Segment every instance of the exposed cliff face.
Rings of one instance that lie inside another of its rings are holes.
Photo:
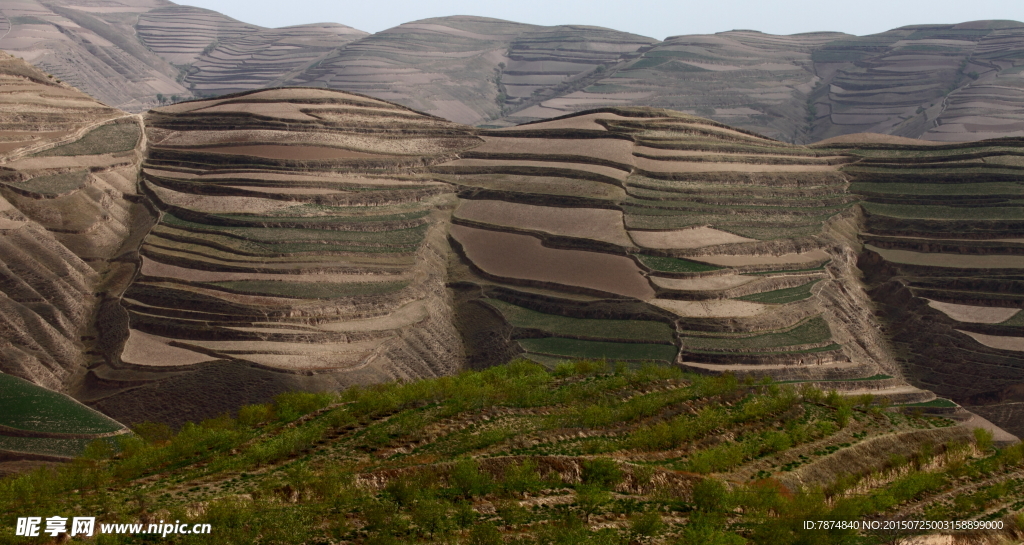
[[[95,336],[91,329],[100,291],[110,282],[117,283],[119,265],[112,262],[131,228],[133,217],[142,211],[131,200],[135,195],[135,181],[142,155],[141,120],[108,107],[61,83],[21,61],[5,55],[0,60],[0,169],[0,277],[0,370],[56,390],[65,390],[84,367]]]

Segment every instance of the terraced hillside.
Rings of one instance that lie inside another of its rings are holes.
[[[599,77],[583,87],[562,93],[508,114],[504,121],[518,123],[567,114],[579,110],[617,106],[643,105],[667,108],[707,117],[790,142],[802,134],[806,110],[800,98],[809,93],[820,79],[816,76],[812,55],[817,48],[848,36],[841,33],[825,32],[783,36],[769,35],[754,31],[731,31],[711,35],[673,36],[660,43],[653,43],[633,55],[608,66]]]
[[[246,93],[208,101],[193,101],[152,111],[145,118],[150,145],[139,186],[159,213],[159,221],[150,229],[133,232],[135,278],[99,318],[106,362],[92,370],[79,396],[108,414],[134,422],[145,419],[176,422],[213,415],[291,389],[329,389],[349,385],[451,374],[458,366],[462,352],[445,283],[447,215],[455,199],[450,185],[414,176],[416,169],[445,160],[480,141],[467,128],[381,101],[334,91],[288,89]]]
[[[734,31],[705,36],[676,36],[644,49],[640,58],[616,65],[591,86],[508,115],[509,121],[520,122],[559,115],[580,109],[629,104],[663,107],[695,114],[786,141],[808,143],[839,135],[870,132],[952,142],[1021,135],[1021,88],[1019,51],[1024,40],[1024,24],[1012,21],[981,21],[951,25],[916,25],[862,37],[824,32],[780,37],[752,31]]]
[[[293,75],[322,60],[336,49],[368,34],[341,24],[314,24],[270,29],[243,23],[213,11],[194,7],[170,5],[149,11],[141,15],[136,26],[138,37],[145,45],[166,60],[182,68],[181,82],[196,96],[213,96],[247,90],[279,86]]]
[[[209,10],[172,4],[163,0],[139,0],[102,7],[72,0],[28,1],[5,7],[0,17],[0,46],[113,106],[137,113],[169,101],[287,85],[325,87],[361,93],[462,123],[498,128],[603,107],[645,106],[667,108],[712,119],[783,141],[805,144],[840,135],[869,132],[953,142],[1023,135],[1020,50],[1024,44],[1024,23],[1012,21],[978,21],[955,24],[908,26],[865,37],[825,31],[780,37],[749,30],[671,37],[662,41],[615,30],[577,25],[547,27],[476,17],[440,17],[411,22],[371,35],[334,22],[270,29],[248,24]]]
[[[1017,434],[1023,433],[1024,333],[1021,320],[1024,226],[1020,158],[1024,151],[1024,143],[1014,138],[972,144],[923,146],[906,143],[864,143],[849,151],[862,159],[842,169],[852,182],[849,190],[862,196],[865,218],[861,239],[865,245],[859,263],[873,285],[872,296],[880,305],[897,355],[916,384],[956,400]]]
[[[105,104],[131,112],[140,112],[160,104],[156,95],[188,97],[189,92],[180,82],[181,71],[168,60],[146,47],[136,35],[135,27],[141,13],[170,4],[164,0],[130,0],[100,4],[93,2],[68,0],[46,1],[27,0],[5,3],[0,18],[8,27],[0,39],[0,49],[24,60],[85,92]]]
[[[68,459],[98,435],[125,431],[122,426],[52,390],[67,391],[81,376],[96,342],[95,313],[106,289],[129,281],[118,261],[120,246],[142,211],[135,192],[142,145],[140,120],[96,101],[15,58],[0,53],[0,285],[0,473],[12,466],[25,467],[21,460]]]
[[[187,425],[174,435],[156,425],[139,428],[140,435],[118,437],[119,456],[96,446],[75,465],[0,480],[0,508],[5,512],[86,510],[97,516],[97,532],[106,524],[140,524],[142,531],[161,520],[209,526],[210,534],[163,536],[168,543],[507,543],[767,543],[776,544],[891,543],[919,532],[805,530],[803,521],[954,520],[998,523],[1001,529],[957,532],[958,543],[1015,543],[1023,537],[1024,451],[1020,444],[995,448],[991,436],[940,418],[893,412],[812,388],[796,390],[787,385],[738,383],[735,378],[686,375],[677,368],[648,366],[633,370],[590,361],[567,362],[553,371],[523,361],[457,376],[327,394],[287,394],[268,404],[244,407],[236,419],[227,416]],[[13,518],[0,519],[0,532],[13,533]],[[47,535],[25,543],[44,543]]]
[[[899,402],[926,402],[934,396],[900,382],[897,362],[889,353],[856,271],[858,214],[840,166],[855,159],[844,153],[795,147],[668,110],[610,109],[500,130],[479,132],[485,143],[459,155],[459,159],[430,168],[442,179],[459,188],[460,206],[454,211],[451,239],[461,259],[452,265],[450,282],[457,288],[469,361],[477,365],[501,363],[517,352],[549,366],[564,358],[605,358],[624,361],[659,360],[699,372],[738,372],[784,380],[829,381],[829,386],[854,392],[871,391]]]

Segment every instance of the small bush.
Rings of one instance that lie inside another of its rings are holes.
[[[595,485],[604,489],[613,489],[623,480],[623,474],[617,463],[613,460],[606,458],[594,458],[596,459],[584,460],[582,464],[582,480],[584,485]]]
[[[974,428],[973,433],[977,448],[982,452],[987,452],[992,449],[994,434],[989,430],[982,428]]]
[[[493,522],[488,522],[474,526],[470,533],[469,540],[469,545],[503,545],[503,540],[502,533]]]
[[[463,459],[456,462],[452,467],[449,477],[449,487],[456,497],[470,498],[474,496],[481,496],[490,492],[493,487],[493,481],[489,475],[480,471],[478,463],[472,459]]]

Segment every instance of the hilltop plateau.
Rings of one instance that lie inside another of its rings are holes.
[[[371,34],[336,23],[312,24],[270,29],[248,24],[209,10],[158,0],[126,0],[102,5],[74,0],[25,0],[0,9],[0,49],[16,55],[112,106],[137,113],[165,103],[278,86],[313,86],[361,93],[464,124],[501,127],[597,108],[643,106],[672,109],[722,122],[782,141],[805,144],[844,134],[871,132],[946,142],[971,141],[1023,135],[1021,76],[1024,22],[989,21],[907,26],[868,36],[821,32],[782,36],[744,30],[656,39],[610,29],[579,25],[541,26],[478,17],[458,16],[423,19]]]

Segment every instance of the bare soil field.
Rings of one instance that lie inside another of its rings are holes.
[[[627,164],[633,164],[633,144],[627,140],[613,139],[569,139],[547,138],[503,138],[492,136],[481,136],[485,143],[471,149],[474,152],[507,154],[512,153],[527,154],[574,155],[600,158]]]
[[[989,347],[1004,350],[1019,352],[1024,352],[1024,337],[1014,337],[989,335],[961,330],[955,330],[971,337],[979,343]]]
[[[557,196],[580,197],[610,201],[617,201],[626,199],[627,195],[623,188],[606,183],[579,179],[548,176],[530,176],[496,174],[492,175],[471,175],[456,176],[449,178],[453,183],[470,187],[519,193]]]
[[[966,323],[979,323],[994,324],[1003,322],[1020,312],[1020,309],[997,307],[986,307],[956,304],[941,302],[932,300],[928,300],[928,305],[955,320]]]
[[[658,173],[677,172],[790,172],[796,173],[811,172],[825,172],[838,170],[836,166],[830,165],[776,165],[752,164],[733,162],[714,163],[654,160],[636,156],[635,163],[638,168],[650,172]]]
[[[169,343],[175,340],[146,333],[132,329],[129,337],[121,356],[123,361],[134,364],[159,367],[174,366],[185,366],[214,360],[218,358],[201,353],[170,345]]]
[[[295,206],[294,202],[250,197],[214,197],[174,191],[152,184],[148,184],[149,189],[153,191],[160,200],[169,205],[191,209],[206,213],[223,213],[238,212],[256,214],[264,214],[287,209]]]
[[[548,232],[557,235],[598,240],[627,247],[632,245],[623,228],[623,217],[620,211],[590,208],[571,208],[538,206],[500,201],[480,200],[468,200],[463,202],[455,213],[456,217],[478,222],[510,227]]]
[[[480,142],[476,138],[432,138],[428,137],[386,138],[365,135],[324,131],[316,132],[297,132],[277,130],[258,130],[228,131],[201,131],[173,132],[160,139],[150,141],[154,145],[172,147],[186,147],[246,143],[319,145],[346,148],[358,151],[389,154],[416,155],[444,153],[469,147]],[[372,118],[368,121],[378,124],[386,123],[388,118]],[[349,120],[352,116],[339,116]]]
[[[282,145],[258,144],[260,145],[247,145],[216,147],[192,148],[182,148],[182,151],[192,151],[202,153],[213,153],[233,155],[246,155],[272,159],[310,160],[325,159],[354,159],[379,158],[383,156],[344,149],[318,146]]]
[[[505,128],[499,130],[535,130],[558,129],[570,129],[597,130],[606,131],[607,129],[602,125],[596,122],[596,120],[621,120],[630,119],[615,114],[607,113],[597,113],[595,114],[586,114],[553,121],[547,121]]]
[[[575,286],[647,300],[653,297],[654,291],[635,263],[627,257],[584,251],[551,249],[543,247],[540,240],[533,237],[452,225],[450,234],[463,248],[467,257],[484,272],[500,277]]]
[[[317,119],[302,111],[310,106],[305,104],[285,103],[272,103],[268,104],[258,103],[238,103],[227,102],[219,104],[190,110],[194,113],[246,113],[283,119],[306,121],[314,121]]]
[[[1024,268],[1024,257],[1020,256],[992,255],[968,255],[914,252],[903,250],[890,250],[878,248],[874,246],[865,244],[865,248],[876,252],[888,261],[905,264],[940,267],[950,267],[970,269]]]
[[[755,240],[705,226],[695,228],[667,231],[653,231],[633,230],[629,231],[629,236],[641,247],[660,249],[668,249],[672,248],[689,249],[717,245],[747,242],[751,242]]]
[[[471,159],[460,159],[441,164],[442,166],[453,167],[487,167],[491,168],[510,167],[528,167],[548,169],[563,169],[584,171],[602,175],[621,181],[630,176],[628,172],[614,168],[583,163],[571,163],[552,161],[506,160]]]

